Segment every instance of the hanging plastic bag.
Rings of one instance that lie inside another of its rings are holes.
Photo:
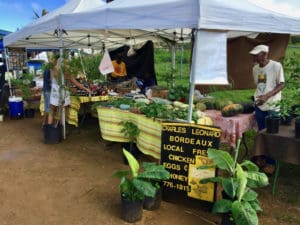
[[[99,66],[99,70],[101,74],[106,75],[113,72],[114,70],[114,69],[111,59],[107,50],[105,50],[104,54]]]

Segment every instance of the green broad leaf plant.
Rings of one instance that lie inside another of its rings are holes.
[[[258,194],[253,189],[266,186],[269,184],[268,178],[265,173],[259,172],[259,168],[255,164],[248,160],[244,160],[240,163],[237,162],[240,140],[239,140],[236,148],[234,158],[226,151],[215,149],[208,149],[208,156],[213,162],[215,167],[221,170],[220,172],[224,172],[220,176],[204,179],[200,181],[201,183],[214,182],[219,183],[223,189],[223,193],[226,197],[215,202],[213,208],[213,213],[229,213],[231,216],[235,224],[240,225],[258,225],[258,219],[257,212],[262,211],[258,199]],[[201,167],[197,168],[201,170]]]
[[[124,133],[124,136],[129,139],[130,146],[130,150],[132,153],[133,147],[133,143],[135,143],[138,135],[139,135],[140,131],[138,127],[138,126],[133,123],[129,121],[123,121],[122,120],[121,125],[123,125],[123,128],[121,129],[121,133]]]
[[[22,79],[16,78],[18,79],[12,79],[11,82],[12,86],[17,89],[18,89],[22,97],[27,100],[28,99],[29,99],[33,96],[33,92],[31,90],[31,84],[34,78],[34,75],[32,74],[27,73],[22,75]]]
[[[122,197],[129,201],[142,201],[146,196],[150,197],[154,197],[158,188],[156,184],[163,180],[169,179],[170,173],[162,166],[164,165],[159,165],[155,163],[148,163],[144,162],[140,167],[139,163],[131,153],[124,149],[123,148],[123,153],[127,159],[130,169],[128,170],[119,170],[113,174],[113,176],[121,179],[119,187]]]

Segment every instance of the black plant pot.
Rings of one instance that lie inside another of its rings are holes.
[[[222,214],[222,216],[221,225],[235,225],[235,223],[232,218],[230,213],[226,213]]]
[[[51,125],[45,125],[43,126],[44,138],[44,143],[47,144],[56,144],[60,142],[61,142],[62,138],[62,125],[55,126]]]
[[[297,111],[300,107],[300,105],[294,105],[291,107],[292,113],[292,115],[295,119],[298,115],[296,113],[296,109]]]
[[[162,191],[160,187],[158,190],[157,188],[156,195],[153,197],[148,197],[146,196],[144,200],[143,207],[144,209],[149,210],[155,210],[159,208],[161,203],[162,197]]]
[[[125,221],[131,223],[141,220],[142,216],[143,208],[143,202],[144,201],[140,200],[133,201],[125,199],[123,195],[121,193],[121,218]]]
[[[35,109],[25,109],[24,112],[24,117],[27,118],[34,118],[35,113]]]
[[[295,121],[295,138],[298,138],[296,139],[300,138],[300,116],[299,118],[297,117]]]
[[[291,113],[289,116],[283,117],[281,119],[281,125],[283,125],[288,126],[292,124],[292,121],[293,117]]]
[[[233,221],[232,214],[228,212],[227,213],[223,213],[222,216],[221,225],[235,225],[235,222]],[[221,194],[222,194],[222,198],[225,199],[232,200],[232,198],[230,198],[224,190],[223,190]]]
[[[269,133],[278,133],[279,129],[280,121],[280,117],[278,116],[267,116],[266,119],[266,130],[267,128],[266,132]]]

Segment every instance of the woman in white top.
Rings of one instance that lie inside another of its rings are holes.
[[[50,105],[50,111],[48,117],[48,124],[53,124],[55,116],[58,113],[59,116],[61,115],[58,110],[61,110],[61,108],[57,106],[62,106],[66,107],[66,106],[70,105],[70,94],[68,88],[68,84],[72,83],[77,87],[80,89],[84,90],[89,93],[91,93],[91,90],[85,87],[74,78],[74,76],[69,73],[66,68],[62,69],[64,73],[64,85],[60,85],[60,78],[61,80],[60,71],[60,64],[59,55],[58,53],[54,53],[52,57],[50,69],[51,77],[52,81],[51,84]],[[59,117],[58,121],[61,119]]]

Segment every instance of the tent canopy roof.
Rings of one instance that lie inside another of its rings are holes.
[[[147,1],[125,0],[116,0],[110,3],[106,4],[98,0],[71,0],[60,8],[38,19],[22,29],[4,37],[4,44],[8,47],[49,48],[58,46],[58,38],[55,32],[58,28],[65,31],[63,38],[63,45],[67,48],[84,48],[89,47],[96,48],[121,46],[127,43],[132,44],[143,42],[147,40],[159,41],[164,40],[178,41],[189,40],[191,36],[191,29],[196,28],[214,30],[226,30],[230,31],[257,32],[285,33],[296,34],[300,34],[300,18],[289,17],[257,6],[245,0],[240,0],[238,3],[234,0],[157,0]]]

